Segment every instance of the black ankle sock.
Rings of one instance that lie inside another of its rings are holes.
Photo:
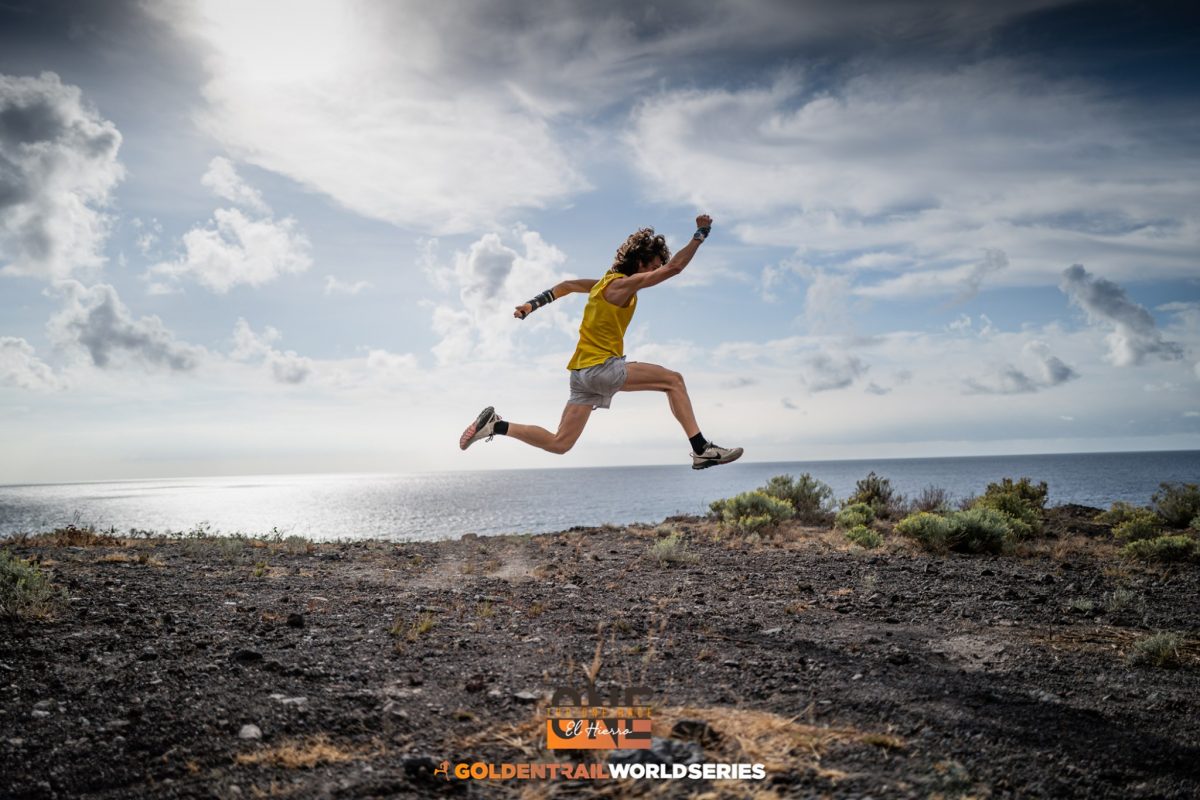
[[[690,437],[689,441],[690,441],[694,453],[699,454],[704,452],[708,445],[708,441],[700,431],[694,436]]]
[[[507,435],[509,426],[508,421],[497,421],[493,428],[493,433],[500,435]]]

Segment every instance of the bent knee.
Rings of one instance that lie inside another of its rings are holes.
[[[666,379],[668,386],[668,391],[684,390],[686,388],[684,378],[681,373],[673,371],[669,371],[666,377]]]

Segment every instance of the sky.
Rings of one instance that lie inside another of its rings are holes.
[[[255,2],[3,0],[0,20],[0,484],[260,473],[389,472],[690,463],[688,444],[661,393],[620,393],[567,455],[555,456],[501,437],[460,452],[457,437],[483,406],[493,405],[504,419],[555,428],[568,394],[568,372],[585,298],[573,294],[517,322],[511,308],[565,278],[602,276],[629,232],[651,225],[676,249],[689,240],[699,212],[715,218],[711,236],[682,275],[643,292],[625,343],[628,359],[661,364],[684,374],[703,433],[757,461],[1200,448],[1200,23],[1189,3],[710,0],[703,2]]]

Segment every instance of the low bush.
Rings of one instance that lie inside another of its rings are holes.
[[[1114,526],[1113,533],[1117,538],[1131,542],[1152,539],[1160,535],[1162,527],[1162,520],[1155,512],[1140,508],[1134,510],[1125,520]]]
[[[936,552],[951,550],[973,553],[986,552],[1000,553],[1009,551],[1018,539],[1007,515],[990,508],[978,507],[964,511],[957,511],[945,516],[924,512],[913,514],[900,521],[896,526],[896,531],[915,540],[924,548]]]
[[[1130,664],[1170,668],[1179,667],[1182,662],[1180,650],[1183,644],[1182,637],[1178,634],[1167,632],[1160,632],[1145,637],[1136,641],[1128,656],[1128,660]]]
[[[1182,562],[1200,558],[1200,546],[1194,538],[1186,534],[1161,536],[1155,538],[1132,541],[1121,548],[1120,553],[1124,557],[1136,560],[1163,563]]]
[[[1118,525],[1134,517],[1137,512],[1149,510],[1124,501],[1115,501],[1111,506],[1109,510],[1098,514],[1095,518],[1096,521],[1114,526]]]
[[[661,565],[671,563],[694,563],[699,559],[696,555],[688,551],[686,543],[677,531],[655,541],[648,550],[647,556]]]
[[[950,549],[954,530],[954,526],[947,517],[929,512],[918,512],[910,515],[897,523],[895,530],[899,533],[914,539],[924,548],[936,552],[944,552]]]
[[[1014,529],[1011,518],[1006,514],[992,508],[978,507],[968,510],[954,513],[949,518],[954,528],[951,545],[951,549],[973,553],[985,552],[998,553],[1009,551],[1020,536]]]
[[[871,471],[867,476],[857,482],[855,490],[847,500],[846,505],[866,504],[870,506],[875,516],[884,519],[892,517],[899,509],[903,502],[903,497],[897,494],[891,484],[890,480]]]
[[[924,488],[911,502],[909,506],[911,512],[946,513],[951,510],[951,498],[948,492],[943,488],[931,485]]]
[[[51,617],[67,603],[66,591],[54,586],[37,565],[14,556],[6,549],[0,552],[0,618],[15,619],[41,619]]]
[[[787,501],[793,508],[797,519],[806,523],[823,523],[827,522],[834,506],[834,495],[832,489],[824,483],[805,472],[798,479],[788,475],[773,476],[759,491],[777,499]]]
[[[857,525],[847,531],[846,536],[852,542],[866,549],[873,549],[879,546],[883,543],[883,539],[880,534],[864,525]]]
[[[717,516],[725,527],[743,533],[752,533],[771,527],[795,516],[795,510],[789,502],[771,496],[759,490],[754,490],[725,499],[715,501],[709,505],[712,513]]]
[[[1019,540],[1040,534],[1042,530],[1041,516],[1044,509],[1048,493],[1048,487],[1045,481],[1034,484],[1030,478],[1024,477],[1015,482],[1010,478],[1004,478],[1001,482],[989,484],[983,496],[975,501],[972,508],[979,509],[991,509],[1006,515],[1013,534]]]
[[[1160,483],[1160,489],[1151,496],[1151,507],[1163,520],[1166,526],[1173,528],[1186,528],[1200,512],[1200,488],[1197,484],[1169,483]]]
[[[835,527],[848,530],[857,526],[866,526],[873,522],[875,515],[872,506],[866,503],[853,503],[842,508],[837,514],[835,520]]]

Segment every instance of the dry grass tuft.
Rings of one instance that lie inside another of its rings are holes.
[[[96,533],[92,528],[80,528],[74,525],[69,525],[50,532],[31,535],[24,538],[24,544],[39,546],[66,547],[90,547],[119,546],[121,541],[112,535]]]
[[[1137,652],[1138,642],[1144,635],[1134,630],[1108,626],[1084,627],[1074,626],[1070,629],[1062,630],[1048,629],[1031,631],[1029,635],[1032,642],[1046,646],[1053,650],[1102,652],[1126,659],[1131,658]],[[1173,649],[1177,656],[1179,666],[1189,667],[1200,667],[1200,640],[1179,636]]]
[[[346,762],[362,757],[362,753],[334,745],[325,735],[321,734],[307,739],[285,742],[273,747],[257,749],[246,753],[240,753],[235,756],[235,762],[240,765],[260,765],[284,769],[310,769],[320,765]]]

